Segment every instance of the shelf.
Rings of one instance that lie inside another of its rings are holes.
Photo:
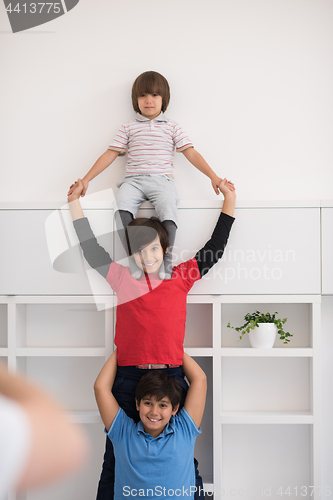
[[[22,347],[16,349],[16,356],[21,357],[105,357],[105,348],[92,348],[78,347],[70,348],[66,347],[62,348],[56,347],[57,348],[49,347]]]
[[[114,295],[99,295],[97,300],[94,295],[16,295],[10,296],[4,295],[0,295],[0,304],[25,304],[23,305],[32,304],[61,304],[59,305],[68,304],[93,304],[97,303],[104,304],[108,304],[110,307],[115,305],[116,299]]]
[[[332,207],[332,200],[308,199],[292,199],[270,200],[261,199],[259,200],[237,200],[237,208],[295,208]],[[13,202],[0,202],[0,210],[55,210],[60,209],[65,210],[69,210],[68,203],[64,204],[63,200],[45,201]],[[87,196],[81,201],[83,208],[93,210],[113,210],[112,198],[104,190],[99,192],[93,193]],[[178,204],[178,209],[203,209],[212,208],[221,209],[221,200],[209,199],[181,199]],[[153,209],[153,205],[149,202],[145,202],[141,205],[141,209]]]
[[[263,295],[259,294],[250,295],[238,294],[229,295],[213,294],[192,294],[187,297],[187,303],[226,303],[268,303],[321,303],[321,295],[315,294],[294,295],[284,294],[267,294]],[[17,304],[62,304],[66,303],[77,304],[84,304],[97,302],[102,304],[106,303],[111,306],[115,305],[117,298],[113,295],[99,295],[97,301],[95,295],[20,295],[16,296],[0,295],[0,304],[16,303]]]
[[[300,303],[321,303],[321,295],[306,294],[302,295],[276,294],[264,294],[243,295],[233,294],[235,295],[207,294],[192,294],[187,296],[187,303],[200,303],[223,304],[237,304],[244,303],[248,304],[257,303],[263,303],[267,304],[276,303],[287,303],[291,304]]]
[[[211,348],[187,348],[186,346],[185,351],[189,356],[194,357],[212,357],[213,355],[213,349]]]
[[[237,348],[229,347],[225,347],[220,350],[222,357],[306,357],[313,358],[313,348],[294,348],[290,347],[284,348],[260,349],[250,348],[252,347]]]
[[[71,421],[76,423],[83,424],[102,424],[102,421],[100,415],[98,411],[90,410],[92,411],[73,411],[69,413],[69,417]]]
[[[288,412],[243,412],[223,411],[221,417],[221,423],[224,424],[313,424],[314,418],[311,412],[294,411]]]
[[[8,355],[8,349],[6,348],[0,348],[0,356],[7,357]]]

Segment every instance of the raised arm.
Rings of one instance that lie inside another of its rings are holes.
[[[222,213],[224,213],[232,217],[233,217],[235,208],[236,198],[236,194],[234,184],[229,181],[226,180],[228,179],[222,179],[218,186],[224,197],[224,199],[222,209]]]
[[[190,384],[187,394],[184,406],[187,411],[197,426],[198,427],[200,426],[205,406],[207,387],[207,378],[204,372],[196,362],[188,355],[184,352],[183,361],[183,370]]]
[[[87,219],[84,216],[79,199],[83,189],[82,179],[78,179],[78,181],[73,184],[72,194],[68,196],[68,201],[71,214],[73,220],[74,228],[78,237],[84,256],[90,266],[95,269],[106,279],[112,260],[108,252],[104,248],[99,245]]]
[[[67,198],[73,222],[74,221],[85,217],[84,216],[83,211],[79,199],[82,194],[84,187],[81,179],[79,179],[71,185]]]
[[[79,427],[71,423],[61,408],[47,395],[33,384],[29,382],[24,378],[10,373],[4,366],[0,364],[0,394],[10,401],[15,403],[23,410],[29,425],[31,437],[31,443],[25,466],[16,486],[18,490],[39,486],[55,480],[70,473],[78,468],[83,462],[87,455],[87,443],[86,436]]]
[[[119,154],[119,152],[111,150],[107,150],[106,152],[102,154],[88,172],[83,178],[82,181],[83,189],[80,195],[82,197],[85,195],[89,185],[89,182],[106,169],[116,159]],[[68,192],[68,197],[72,194],[75,188],[73,183]]]
[[[119,406],[111,391],[116,376],[117,368],[117,364],[116,349],[104,365],[95,382],[94,387],[95,396],[96,400],[102,420],[107,431],[109,430],[118,411]]]
[[[218,176],[215,173],[202,156],[201,154],[196,151],[193,147],[189,147],[182,152],[189,162],[197,168],[201,172],[207,176],[211,179],[211,183],[214,190],[217,195],[219,194],[219,185],[222,179]]]
[[[234,221],[233,217],[236,199],[236,195],[234,185],[225,179],[222,179],[219,185],[219,188],[223,195],[224,199],[221,213],[214,230],[212,236],[202,249],[198,251],[195,256],[201,277],[205,275],[218,261],[223,255],[225,246],[226,246],[231,228]]]

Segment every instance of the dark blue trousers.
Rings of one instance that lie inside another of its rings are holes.
[[[138,383],[142,376],[151,370],[141,369],[131,366],[122,367],[118,366],[117,372],[113,387],[112,392],[119,405],[129,417],[133,419],[136,423],[140,421],[138,411],[136,410],[135,397],[135,391]],[[96,500],[113,500],[114,495],[115,459],[113,450],[113,446],[109,438],[107,437],[101,476],[99,482]],[[185,399],[188,388],[188,385],[184,378],[184,374],[182,366],[174,368],[165,368],[160,370],[179,381],[182,387],[182,395],[180,404],[180,408],[184,406]],[[199,492],[202,491],[200,496],[203,497],[203,483],[197,467],[198,463],[195,459],[196,482],[197,490],[195,496],[195,500],[199,500]]]

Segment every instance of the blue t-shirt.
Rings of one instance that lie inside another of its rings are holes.
[[[162,500],[173,498],[179,499],[184,498],[188,500],[194,497],[195,486],[194,455],[194,445],[196,438],[201,432],[197,427],[185,408],[171,418],[165,430],[156,438],[145,432],[141,421],[137,424],[120,408],[110,428],[108,435],[114,445],[115,463],[115,500],[135,497],[155,497]]]

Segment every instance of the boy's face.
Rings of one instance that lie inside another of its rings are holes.
[[[156,93],[152,94],[147,94],[145,93],[138,97],[138,106],[143,116],[151,120],[157,117],[161,113],[162,105],[162,97]]]
[[[138,267],[146,273],[150,274],[158,272],[163,262],[163,255],[164,257],[163,249],[158,236],[154,241],[143,248],[138,252],[133,255],[135,261]]]
[[[136,401],[136,406],[145,431],[155,438],[161,434],[170,420],[171,416],[175,415],[178,410],[179,405],[173,410],[169,397],[164,397],[157,402],[156,397],[147,395],[140,402]]]

